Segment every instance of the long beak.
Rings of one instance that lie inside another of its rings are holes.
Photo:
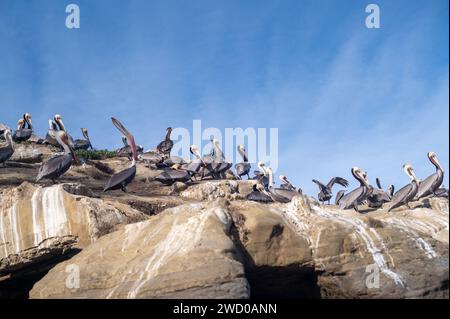
[[[137,155],[136,146],[135,141],[133,136],[124,126],[120,121],[113,117],[111,118],[113,123],[116,127],[127,139],[132,151],[134,160],[136,161],[138,160]]]
[[[80,163],[76,154],[73,148],[68,141],[64,143],[68,146],[68,147],[71,153],[73,160],[77,163],[75,164],[79,164]]]

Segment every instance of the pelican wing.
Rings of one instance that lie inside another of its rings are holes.
[[[435,173],[431,175],[424,180],[420,182],[418,191],[417,196],[417,198],[421,198],[422,197],[430,194],[432,190],[431,189],[434,183],[437,181],[438,177],[438,173]]]
[[[38,172],[38,175],[36,179],[38,181],[41,179],[53,174],[58,171],[61,171],[66,166],[68,161],[72,162],[72,156],[69,154],[62,154],[64,155],[59,155],[51,158],[46,162],[42,164]]]
[[[335,199],[335,203],[337,206],[344,195],[345,194],[345,190],[340,190],[336,195]]]
[[[331,189],[332,188],[334,184],[338,184],[344,187],[347,187],[348,185],[348,181],[346,179],[339,177],[333,177],[329,182],[327,185],[327,187]]]
[[[312,182],[316,183],[320,189],[322,191],[326,191],[326,187],[327,188],[325,185],[318,181],[314,179],[313,178]]]
[[[104,191],[120,188],[127,185],[133,179],[136,174],[136,166],[132,166],[113,175],[108,181],[105,187],[104,186]]]
[[[413,189],[413,186],[411,182],[410,184],[408,184],[396,192],[393,196],[391,200],[391,209],[396,207],[400,205],[407,197]]]
[[[361,198],[365,191],[365,187],[361,186],[348,193],[341,198],[339,202],[339,208],[341,209],[345,209],[351,207],[352,203],[359,202],[363,199]]]

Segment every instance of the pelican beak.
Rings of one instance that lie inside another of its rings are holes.
[[[133,155],[133,159],[136,161],[138,160],[137,155],[136,146],[135,141],[133,136],[124,126],[120,121],[113,117],[111,119],[113,123],[116,127],[127,139],[132,151]]]

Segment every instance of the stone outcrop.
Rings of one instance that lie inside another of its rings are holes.
[[[31,293],[31,298],[196,298],[247,298],[249,294],[248,283],[244,275],[244,269],[237,250],[230,237],[230,232],[232,221],[226,210],[219,206],[198,204],[188,204],[169,209],[148,221],[128,225],[117,232],[105,236],[66,263],[61,263],[51,270],[47,276],[35,285]],[[65,269],[70,266],[78,268],[80,276],[78,288],[66,285],[67,273]]]
[[[74,247],[81,248],[88,246],[103,235],[115,230],[118,226],[146,219],[145,215],[128,207],[121,210],[114,206],[106,203],[99,199],[73,195],[64,190],[65,186],[76,189],[75,185],[57,185],[49,187],[38,187],[28,183],[24,183],[20,186],[2,192],[0,199],[0,274],[29,265],[34,260],[41,260],[47,256],[52,256],[54,250],[64,251]]]
[[[382,212],[363,216],[353,211],[341,211],[334,207],[320,206],[299,195],[289,204],[263,204],[241,201],[218,200],[195,204],[188,204],[168,209],[147,221],[127,226],[102,238],[71,259],[53,268],[31,291],[31,298],[154,298],[184,298],[188,297],[229,298],[260,297],[317,298],[401,298],[448,297],[448,211],[438,211],[427,208],[397,211],[394,215]],[[80,285],[78,289],[66,288],[65,281],[67,274],[64,269],[74,264],[80,269]]]

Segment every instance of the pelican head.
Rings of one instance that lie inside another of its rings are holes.
[[[437,156],[435,152],[431,151],[427,153],[429,160],[437,167],[435,168],[441,169],[439,170],[443,171],[443,169],[440,164],[437,158]]]
[[[356,179],[363,185],[367,187],[369,187],[367,180],[367,173],[363,171],[358,167],[353,167],[351,170],[352,174],[354,177]]]
[[[388,186],[388,194],[391,196],[393,196],[395,189],[394,184],[393,186],[392,184]]]
[[[166,130],[166,135],[165,140],[168,141],[170,140],[170,136],[173,129],[172,127],[167,127]]]
[[[18,130],[23,129],[25,125],[23,124],[25,124],[25,120],[22,118],[20,118],[17,123],[18,127],[17,128]]]
[[[237,149],[239,153],[242,157],[244,161],[244,162],[248,162],[248,159],[244,145],[239,145],[238,144]]]
[[[218,139],[214,138],[212,140],[213,145],[217,146],[218,148],[220,146],[219,141]]]
[[[263,161],[259,161],[257,165],[260,170],[261,170],[264,175],[266,174],[266,172],[265,163]]]
[[[55,122],[57,123],[61,131],[62,130],[66,132],[66,129],[64,124],[62,120],[62,118],[60,114],[56,114],[54,117]]]
[[[197,158],[201,158],[199,151],[199,149],[197,145],[191,145],[190,148],[190,153],[194,155]]]
[[[69,138],[66,132],[62,131],[57,131],[55,135],[56,140],[57,140],[62,147],[63,147],[66,152],[70,152],[74,161],[77,163],[79,162],[74,150],[72,147],[70,141],[69,143]]]
[[[30,113],[25,113],[23,116],[23,117],[25,121],[28,125],[31,130],[32,126],[32,122]]]
[[[406,174],[410,177],[412,181],[414,181],[418,182],[418,181],[413,168],[412,165],[408,164],[404,164],[403,167],[404,170]]]
[[[3,133],[3,135],[7,143],[14,148],[14,145],[12,137],[12,133],[10,129],[8,128],[6,128]]]

